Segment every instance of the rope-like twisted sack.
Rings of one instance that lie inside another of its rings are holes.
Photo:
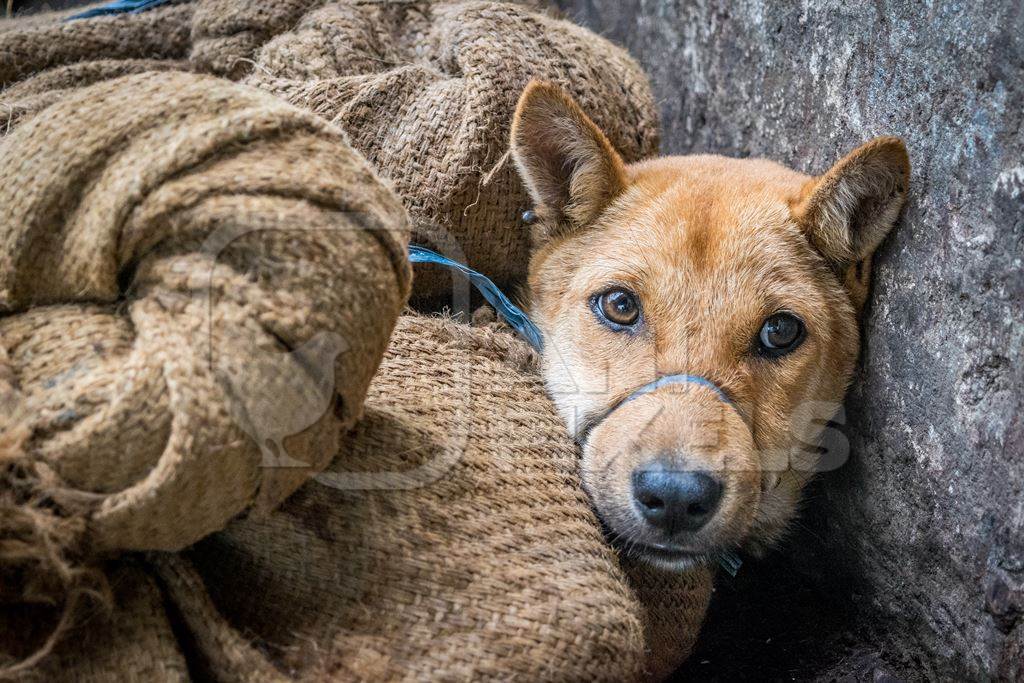
[[[207,76],[168,72],[128,76],[80,89],[21,122],[0,146],[0,423],[0,601],[66,592],[78,565],[122,550],[181,549],[222,526],[250,506],[269,511],[337,453],[339,435],[360,417],[364,396],[408,292],[410,273],[405,254],[407,219],[401,206],[334,126],[258,90]]]

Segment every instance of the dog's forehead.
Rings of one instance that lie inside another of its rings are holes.
[[[707,156],[665,158],[633,166],[630,188],[606,217],[608,228],[597,238],[603,244],[593,252],[609,254],[608,268],[619,269],[686,273],[690,275],[734,273],[741,269],[754,276],[784,267],[806,255],[808,245],[791,217],[789,203],[808,177],[764,160],[741,160]]]

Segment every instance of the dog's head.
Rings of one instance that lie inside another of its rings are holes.
[[[570,431],[583,447],[583,481],[612,537],[640,557],[663,567],[684,568],[742,546],[757,553],[776,541],[796,511],[802,489],[818,465],[823,427],[840,406],[858,355],[858,313],[866,297],[871,255],[895,222],[908,189],[909,159],[901,140],[879,137],[853,151],[822,176],[811,178],[768,161],[703,155],[662,158],[626,166],[605,136],[572,99],[554,86],[534,82],[523,92],[511,132],[512,155],[536,205],[529,279],[531,312],[545,336],[544,379]]]

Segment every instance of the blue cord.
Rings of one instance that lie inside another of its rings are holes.
[[[619,403],[618,405],[628,402],[643,395],[651,393],[665,386],[676,384],[693,383],[711,389],[722,402],[733,405],[731,400],[722,388],[713,382],[702,376],[687,374],[674,374],[662,376],[638,388],[631,394]]]
[[[523,310],[511,302],[491,280],[479,272],[428,249],[417,246],[409,246],[409,260],[413,263],[431,263],[445,266],[465,275],[495,310],[535,349],[539,351],[543,350],[543,339],[540,331]]]
[[[172,0],[115,0],[115,1],[96,7],[68,17],[65,21],[70,21],[108,15],[127,13],[139,13],[169,2]]]

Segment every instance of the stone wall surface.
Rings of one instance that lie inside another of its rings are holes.
[[[862,367],[848,402],[846,431],[853,449],[848,464],[818,480],[795,535],[775,556],[722,584],[701,648],[683,672],[704,678],[810,678],[1024,680],[1024,311],[1024,3],[1014,0],[975,3],[887,0],[859,3],[813,0],[797,3],[715,0],[559,0],[559,8],[580,23],[626,46],[649,72],[662,108],[664,152],[765,156],[812,174],[823,172],[846,151],[874,135],[895,134],[906,139],[914,167],[911,198],[898,227],[879,253],[866,323]]]

